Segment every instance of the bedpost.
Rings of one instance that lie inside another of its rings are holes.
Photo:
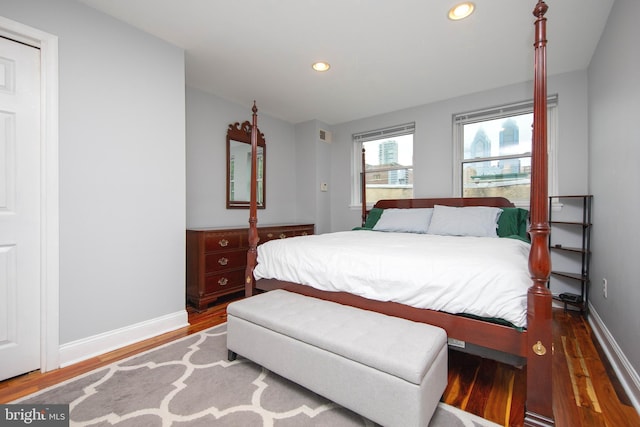
[[[553,351],[552,330],[552,297],[547,285],[551,269],[550,254],[548,246],[549,227],[548,220],[547,111],[546,62],[546,20],[544,16],[548,8],[543,0],[539,0],[533,12],[535,17],[534,102],[531,195],[531,247],[529,259],[529,268],[533,283],[528,292],[527,336],[528,340],[527,369],[527,389],[525,426],[540,426],[553,425],[552,372],[552,355]]]
[[[245,296],[248,297],[253,295],[255,288],[255,282],[253,276],[253,271],[257,262],[257,245],[259,239],[257,229],[257,137],[258,130],[257,123],[257,107],[255,101],[252,110],[251,145],[251,162],[250,193],[250,206],[248,241],[249,248],[247,254],[247,264],[245,272]]]
[[[362,227],[364,227],[366,222],[367,213],[366,200],[366,174],[365,151],[364,144],[362,148],[361,161],[361,166],[362,170],[361,179],[361,191],[362,213]]]

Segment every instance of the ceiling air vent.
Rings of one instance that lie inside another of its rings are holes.
[[[330,143],[332,142],[332,136],[331,132],[321,129],[319,131],[319,140],[323,142]]]

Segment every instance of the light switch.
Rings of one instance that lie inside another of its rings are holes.
[[[326,183],[321,183],[320,187],[322,192],[327,192],[328,190],[328,184]]]

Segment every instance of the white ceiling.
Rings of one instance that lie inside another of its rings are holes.
[[[447,13],[457,0],[78,0],[186,50],[186,84],[250,108],[255,99],[261,112],[294,123],[316,119],[331,125],[506,85],[533,80],[534,0],[475,0],[476,12],[466,20],[454,22],[447,19]],[[614,0],[547,0],[548,72],[554,74],[587,68],[603,29]],[[313,71],[310,64],[318,59],[331,62],[331,71],[321,74]]]

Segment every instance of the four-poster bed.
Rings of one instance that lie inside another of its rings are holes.
[[[252,132],[252,160],[249,244],[245,277],[245,295],[250,296],[260,290],[280,288],[306,295],[333,301],[437,326],[445,329],[449,337],[520,357],[526,362],[527,376],[527,385],[525,425],[538,426],[553,424],[552,396],[552,297],[546,286],[551,269],[548,242],[549,235],[547,185],[546,62],[546,17],[547,5],[541,0],[535,6],[534,108],[529,237],[531,241],[528,257],[528,281],[531,285],[522,296],[526,303],[526,329],[489,322],[477,317],[469,317],[392,302],[368,299],[349,292],[332,292],[301,284],[283,280],[267,279],[254,280],[254,272],[257,265],[258,249],[256,190],[256,131]],[[386,200],[378,202],[375,207],[383,209],[398,208],[432,208],[437,205],[460,207],[467,206],[491,206],[504,208],[513,206],[508,200],[500,198],[442,198],[435,199]],[[252,129],[257,129],[257,109],[254,102]],[[363,222],[366,217],[366,202],[363,201]]]

